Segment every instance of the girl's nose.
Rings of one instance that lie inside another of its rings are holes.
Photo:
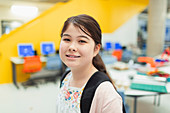
[[[76,52],[77,50],[76,45],[75,47],[75,43],[72,43],[69,47],[69,51],[71,51]]]

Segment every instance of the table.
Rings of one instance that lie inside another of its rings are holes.
[[[160,95],[165,94],[170,94],[170,89],[168,89],[167,88],[168,92],[168,93],[153,92],[149,91],[137,90],[129,89],[124,92],[125,96],[129,97],[133,97],[134,99],[134,107],[133,112],[136,113],[137,107],[137,100],[139,97],[150,96],[154,96],[154,105],[156,105],[156,98],[158,95],[158,102],[157,104],[159,107],[160,103]],[[106,66],[110,75],[112,79],[118,81],[119,83],[123,83],[128,82],[130,85],[131,81],[129,78],[132,77],[137,76],[137,74],[136,70],[132,69],[126,70],[120,70],[122,71],[118,70],[112,69],[110,65],[108,66]],[[170,67],[170,66],[166,67],[161,67],[160,70],[162,71],[167,70],[165,71],[169,71]],[[166,85],[169,85],[169,88],[170,88],[170,83]]]
[[[129,97],[133,97],[134,99],[134,108],[133,113],[136,113],[137,107],[137,100],[139,97],[150,96],[155,96],[154,103],[155,105],[156,103],[156,96],[159,94],[156,92],[143,91],[139,90],[130,90],[132,89],[125,91],[125,96]]]
[[[12,63],[12,76],[13,84],[17,87],[15,88],[19,89],[19,87],[16,80],[17,80],[16,67],[16,65],[21,64],[25,63],[24,62],[24,59],[19,57],[11,57],[10,60]],[[40,57],[41,62],[46,62],[47,60],[47,58],[43,56]]]

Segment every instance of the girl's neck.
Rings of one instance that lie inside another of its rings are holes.
[[[72,75],[72,77],[70,81],[70,85],[68,86],[77,87],[81,88],[89,79],[96,71],[98,71],[93,65],[82,69],[78,68],[80,69],[71,69]]]

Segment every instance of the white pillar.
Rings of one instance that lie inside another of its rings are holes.
[[[167,9],[167,0],[151,0],[149,1],[148,14],[148,29],[147,46],[147,56],[151,56],[151,57],[161,54],[163,50],[165,38],[165,25]]]

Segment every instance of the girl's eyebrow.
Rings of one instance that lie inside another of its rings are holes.
[[[64,34],[61,36],[67,36],[72,37],[68,34]]]
[[[87,36],[81,35],[77,37],[85,38],[89,40],[90,40]]]
[[[85,38],[89,40],[91,40],[86,36],[82,35],[80,35],[76,37]],[[63,36],[67,36],[71,37],[71,35],[67,34],[63,34]]]

